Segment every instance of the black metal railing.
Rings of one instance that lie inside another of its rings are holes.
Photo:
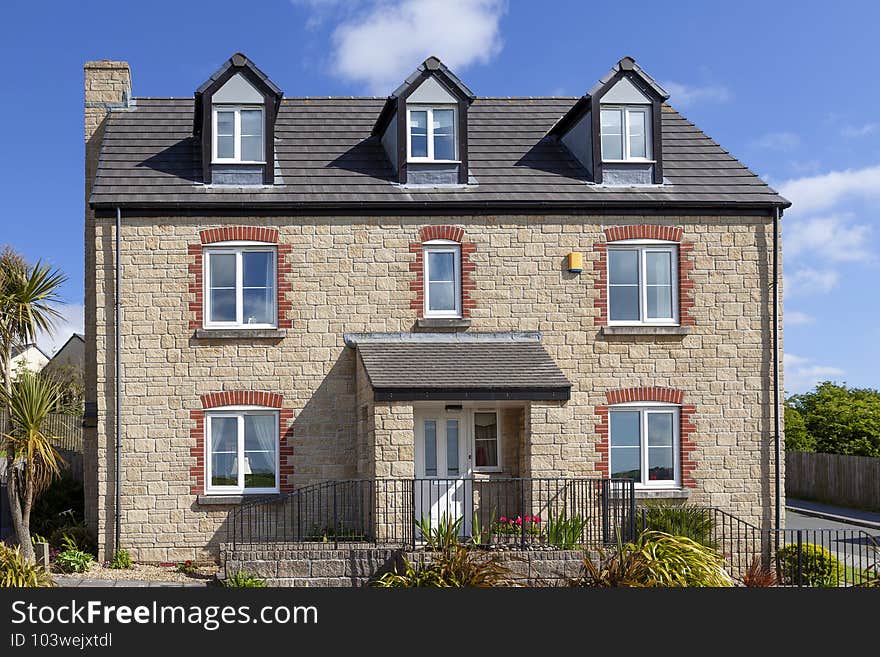
[[[635,500],[633,483],[628,480],[544,478],[426,479],[368,479],[325,482],[301,488],[279,497],[259,499],[231,510],[226,522],[227,542],[234,547],[240,544],[287,543],[292,548],[345,543],[363,543],[414,547],[431,539],[431,534],[442,526],[454,525],[454,530],[462,540],[479,545],[574,547],[610,544],[620,539],[631,540],[635,531]]]
[[[742,582],[756,558],[763,569],[773,572],[779,585],[808,587],[841,586],[858,586],[877,579],[880,574],[880,550],[877,538],[866,531],[855,529],[762,529],[715,507],[638,507],[637,512],[637,528],[639,532],[652,529],[685,536],[716,549],[724,558],[727,571],[735,580]]]

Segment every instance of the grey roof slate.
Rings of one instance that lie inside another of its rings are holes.
[[[375,389],[543,389],[566,388],[572,385],[539,342],[506,341],[452,342],[359,342],[357,347],[372,385]]]
[[[465,187],[416,189],[400,186],[379,140],[370,134],[386,98],[283,98],[276,123],[276,185],[238,188],[202,185],[200,146],[192,134],[193,99],[138,98],[132,109],[112,112],[108,119],[90,203],[97,207],[156,208],[230,208],[277,207],[289,210],[388,208],[533,208],[572,210],[611,207],[765,207],[789,203],[705,134],[668,105],[662,111],[664,184],[660,186],[618,187],[590,184],[585,171],[568,150],[546,132],[576,103],[577,98],[477,98],[469,108],[469,169],[478,184]]]

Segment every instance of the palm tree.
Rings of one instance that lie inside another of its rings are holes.
[[[34,560],[34,550],[29,530],[30,516],[34,501],[60,473],[62,458],[53,445],[56,436],[50,434],[45,427],[48,416],[57,409],[61,401],[62,392],[59,386],[47,377],[25,371],[20,373],[8,393],[5,388],[0,393],[0,397],[9,414],[9,428],[2,437],[7,456],[7,480],[13,525],[25,559]]]
[[[7,247],[0,256],[0,372],[3,382],[1,411],[4,407],[10,421],[4,440],[14,448],[7,447],[8,494],[17,536],[27,558],[33,558],[33,547],[25,520],[29,521],[30,505],[39,491],[44,464],[20,460],[41,452],[32,447],[16,451],[16,442],[10,442],[10,436],[21,434],[32,437],[15,439],[33,440],[33,436],[43,435],[41,426],[44,416],[35,424],[36,416],[31,413],[16,419],[13,401],[18,394],[27,394],[23,388],[17,394],[12,380],[12,354],[15,347],[35,340],[38,331],[51,331],[55,321],[62,316],[54,306],[60,303],[59,288],[67,280],[64,274],[39,262],[31,266],[19,255]],[[41,394],[44,402],[54,396],[43,388]],[[31,394],[37,394],[37,383],[29,387]],[[28,512],[23,516],[22,512],[26,507]]]

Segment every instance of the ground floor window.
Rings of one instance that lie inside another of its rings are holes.
[[[497,470],[500,466],[500,459],[499,449],[500,445],[498,411],[475,411],[474,416],[474,445],[475,453],[474,465],[476,469],[491,470]]]
[[[277,411],[251,410],[219,410],[206,413],[206,477],[208,493],[266,493],[278,491],[278,452],[279,436]]]
[[[679,411],[677,407],[669,406],[652,407],[619,406],[609,409],[610,429],[610,477],[632,479],[639,485],[650,487],[676,485],[679,480]]]

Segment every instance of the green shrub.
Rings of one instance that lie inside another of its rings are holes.
[[[83,522],[75,522],[73,521],[69,524],[63,524],[52,530],[48,535],[48,542],[53,549],[60,551],[64,550],[65,539],[70,538],[84,551],[94,554],[96,553],[96,547],[88,530]]]
[[[643,523],[642,527],[644,531],[660,532],[676,536],[682,536],[713,550],[717,548],[717,542],[715,538],[715,521],[711,510],[688,505],[678,506],[658,502],[644,505],[640,510],[641,514],[639,518]]]
[[[64,549],[56,557],[55,562],[56,566],[64,572],[71,573],[79,573],[86,572],[94,560],[91,554],[79,549],[74,539],[70,536],[65,536],[62,545]]]
[[[118,549],[115,553],[113,559],[108,566],[112,569],[130,569],[132,566],[132,561],[129,552],[124,549]]]
[[[459,545],[453,549],[433,554],[431,562],[416,568],[404,555],[402,566],[377,578],[371,585],[380,588],[418,588],[422,587],[453,588],[483,588],[499,586],[505,584],[509,571],[494,555],[482,555],[475,551]]]
[[[578,514],[568,518],[564,512],[558,516],[549,516],[543,529],[547,544],[562,549],[569,549],[583,543],[583,534],[588,522],[588,519]]]
[[[656,531],[644,531],[634,543],[619,544],[613,553],[604,555],[601,563],[597,565],[588,557],[584,562],[584,576],[571,583],[576,586],[597,586],[601,587],[622,586],[667,587],[733,587],[733,580],[724,569],[722,557],[714,550],[683,536],[676,536]]]
[[[421,520],[416,523],[418,529],[426,543],[427,549],[432,550],[448,551],[453,549],[459,545],[463,518],[452,520],[450,516],[444,513],[438,522],[436,527],[433,526],[429,518],[423,516]]]
[[[266,587],[266,582],[263,580],[240,570],[223,581],[223,586],[229,588],[262,588]]]
[[[0,587],[53,587],[54,583],[49,572],[40,566],[24,559],[19,547],[11,548],[0,543]]]
[[[777,575],[782,585],[795,585],[799,584],[812,587],[836,587],[844,573],[844,568],[837,558],[824,547],[810,543],[802,543],[799,548],[797,544],[788,544],[778,549],[776,554],[777,564]],[[800,568],[800,577],[797,575]]]
[[[60,478],[56,479],[34,502],[30,522],[31,531],[40,534],[51,537],[52,532],[60,528],[66,528],[84,522],[84,495],[83,484],[72,477],[66,470]]]
[[[192,575],[197,573],[198,569],[192,560],[188,559],[176,565],[176,572],[181,573],[188,575]]]

